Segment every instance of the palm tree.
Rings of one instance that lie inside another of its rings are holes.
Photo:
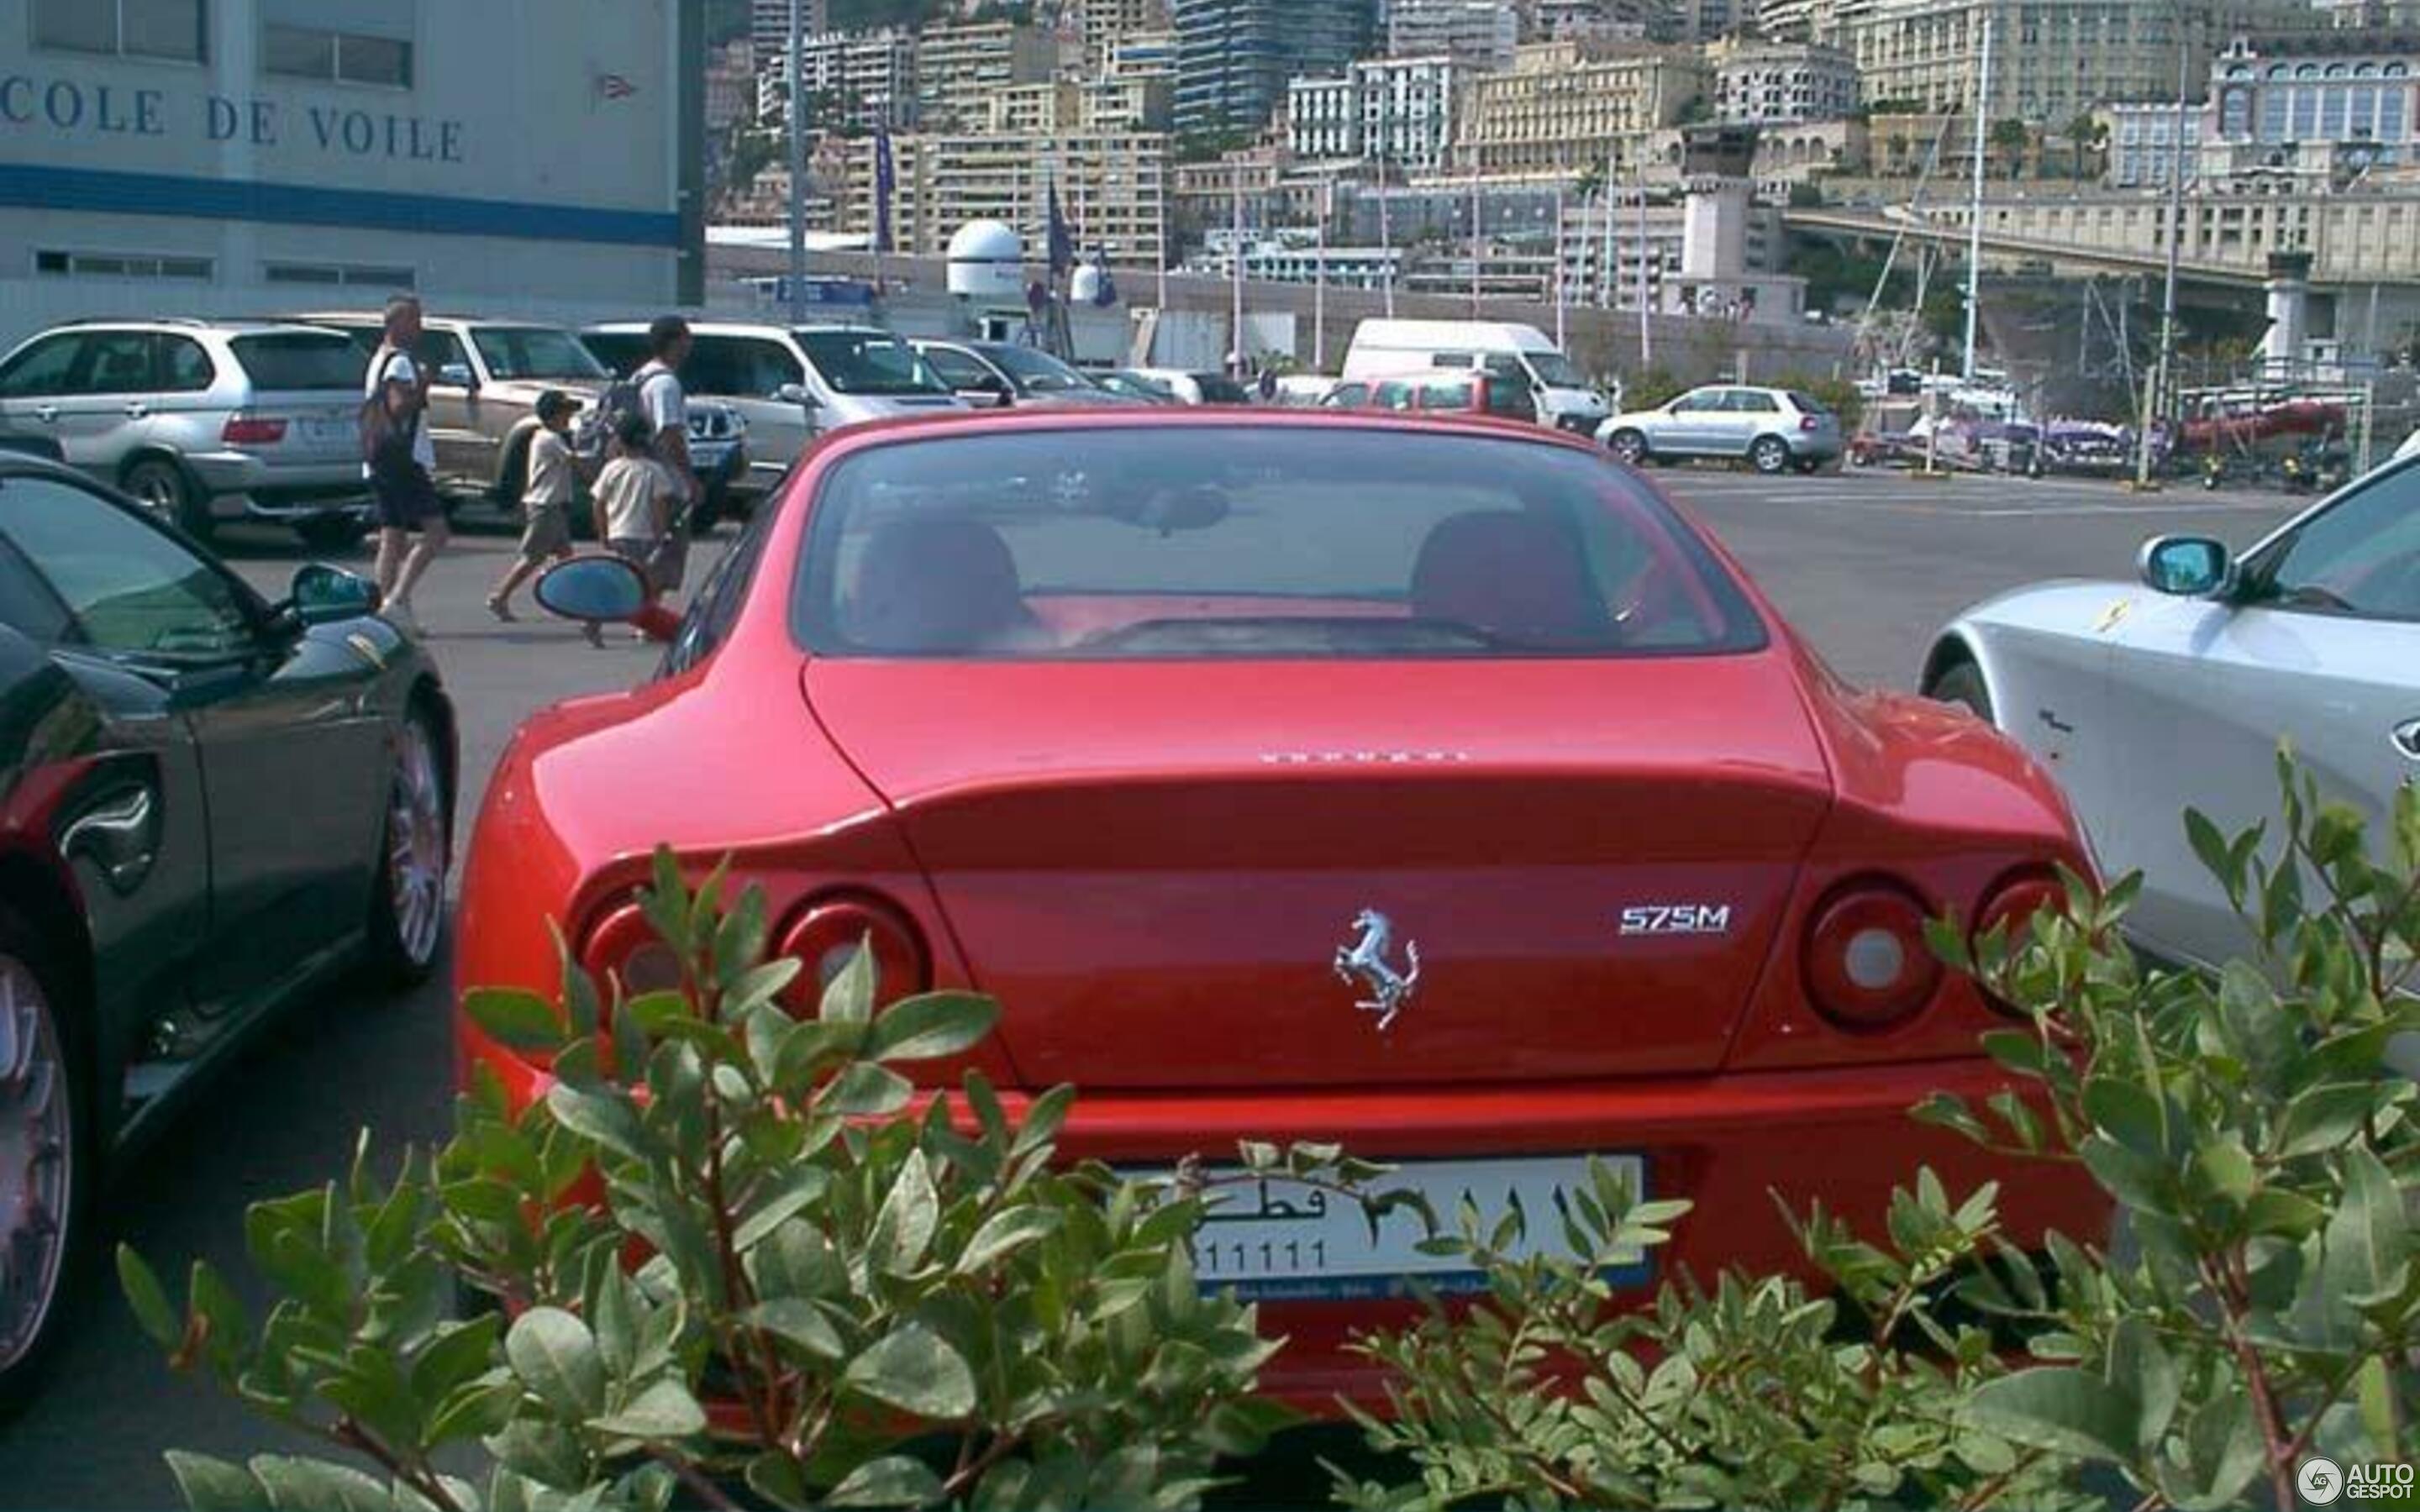
[[[2031,130],[2022,118],[2002,118],[1993,124],[1990,132],[1991,146],[2009,162],[2009,177],[2012,179],[2020,177],[2025,150],[2031,140]]]

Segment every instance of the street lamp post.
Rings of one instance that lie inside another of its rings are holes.
[[[803,39],[802,0],[790,0],[788,36],[787,133],[789,185],[787,223],[788,234],[788,310],[791,324],[804,323],[806,266],[804,208],[805,163],[801,76]]]
[[[2145,395],[2143,422],[2139,438],[2135,485],[2138,489],[2151,489],[2152,431],[2156,418],[2173,407],[2169,393],[2175,347],[2180,255],[2182,239],[2183,182],[2186,165],[2184,137],[2191,69],[2191,51],[2187,41],[2183,8],[2180,4],[2175,9],[2179,63],[2179,79],[2172,130],[2163,312],[2156,365]]]

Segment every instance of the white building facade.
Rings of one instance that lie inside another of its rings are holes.
[[[0,0],[0,341],[62,317],[119,313],[260,313],[331,305],[374,306],[395,288],[415,288],[435,304],[608,305],[639,311],[703,298],[703,40],[695,8],[668,0],[528,0],[504,8],[479,0]]]
[[[1453,138],[1457,92],[1471,69],[1448,55],[1414,58],[1379,58],[1355,64],[1342,77],[1291,80],[1288,98],[1289,145],[1296,158],[1308,161],[1379,159],[1396,172],[1418,174],[1438,172],[1446,163]]]
[[[1503,0],[1393,0],[1387,12],[1388,52],[1397,57],[1450,56],[1472,69],[1486,69],[1509,68],[1521,39],[1519,13]]]

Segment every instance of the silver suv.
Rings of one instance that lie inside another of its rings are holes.
[[[456,499],[481,501],[517,518],[524,487],[530,440],[537,427],[535,402],[548,389],[560,389],[584,405],[593,404],[614,378],[573,332],[559,327],[528,321],[431,316],[425,319],[420,354],[433,368],[427,415],[441,488]],[[726,510],[729,494],[747,474],[746,421],[728,405],[692,397],[688,405],[690,459],[708,493],[691,523],[703,531]],[[372,350],[382,340],[380,316],[358,314],[307,314],[295,317],[311,325],[344,332]]]
[[[289,525],[314,548],[337,549],[359,541],[372,523],[360,464],[358,415],[366,356],[351,339],[321,330],[263,321],[147,319],[76,322],[34,336],[0,361],[0,436],[56,455],[83,471],[121,487],[198,537],[224,521],[249,519]]]
[[[1688,391],[1661,408],[1615,415],[1598,427],[1597,440],[1626,463],[1697,457],[1742,459],[1768,476],[1791,471],[1812,471],[1841,455],[1842,436],[1838,420],[1820,400],[1798,391],[1734,385],[1711,385]]]

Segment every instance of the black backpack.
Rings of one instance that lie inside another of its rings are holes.
[[[413,406],[406,418],[398,419],[390,410],[386,403],[387,375],[396,359],[405,355],[398,350],[387,350],[380,362],[377,379],[359,408],[357,424],[361,459],[366,464],[378,465],[382,456],[391,456],[399,446],[408,455],[420,421],[419,406]]]
[[[583,455],[602,455],[609,439],[619,434],[627,417],[645,417],[646,409],[644,393],[644,383],[636,375],[617,379],[603,390],[594,404],[582,413],[575,437],[575,448]]]

